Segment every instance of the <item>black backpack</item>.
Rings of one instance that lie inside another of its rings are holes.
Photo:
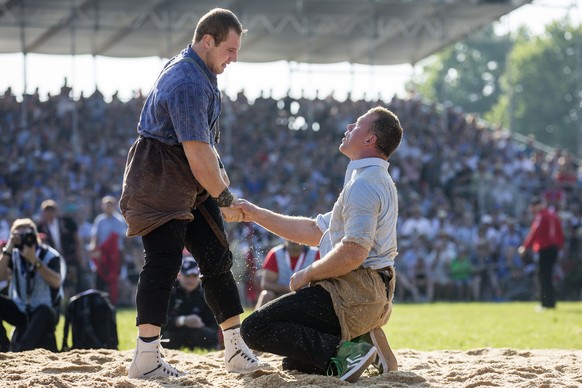
[[[108,294],[98,290],[90,289],[72,297],[66,310],[65,317],[63,340],[61,351],[73,349],[95,349],[100,348],[113,349],[117,349],[118,345],[117,327],[115,310],[108,299]],[[68,343],[69,325],[72,325],[72,345],[69,349]]]

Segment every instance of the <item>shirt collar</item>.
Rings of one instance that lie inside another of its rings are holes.
[[[356,160],[353,160],[348,164],[344,182],[344,186],[351,180],[354,172],[359,169],[372,166],[378,166],[382,167],[387,170],[389,166],[389,162],[385,160],[374,157],[369,158],[365,158]]]
[[[210,70],[207,65],[192,48],[189,44],[188,47],[182,51],[182,57],[189,57],[195,60],[200,67],[205,73],[215,88],[217,85],[217,75]]]

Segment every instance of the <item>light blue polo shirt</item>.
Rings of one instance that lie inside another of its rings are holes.
[[[323,233],[320,243],[320,253],[322,258],[328,253],[340,242],[354,242],[370,251],[362,266],[367,268],[378,269],[393,265],[397,252],[396,226],[398,215],[398,200],[396,187],[388,171],[389,163],[379,158],[367,158],[351,161],[348,165],[343,189],[334,205],[333,210],[325,214],[321,214],[316,217],[317,225]]]

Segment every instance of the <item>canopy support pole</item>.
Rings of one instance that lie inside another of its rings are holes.
[[[75,19],[76,13],[75,0],[71,0],[71,10],[70,8],[71,16],[70,30],[71,46],[71,90],[69,98],[74,101],[75,92],[76,78],[75,64],[76,60],[76,26]],[[72,118],[71,124],[72,128],[71,144],[75,155],[79,155],[81,152],[81,146],[80,148],[81,141],[78,128],[78,117],[77,104],[73,101]]]
[[[25,100],[27,95],[28,81],[27,60],[26,37],[25,24],[26,18],[25,1],[20,2],[20,37],[21,49],[23,61],[23,92],[22,94],[23,98],[23,102],[21,105],[21,126],[24,130],[28,125],[27,118],[27,104]]]

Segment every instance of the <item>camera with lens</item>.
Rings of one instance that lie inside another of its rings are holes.
[[[37,237],[35,233],[35,232],[30,231],[32,232],[21,233],[20,236],[20,243],[13,245],[20,250],[21,250],[25,247],[23,246],[32,247],[36,245],[37,245]]]

